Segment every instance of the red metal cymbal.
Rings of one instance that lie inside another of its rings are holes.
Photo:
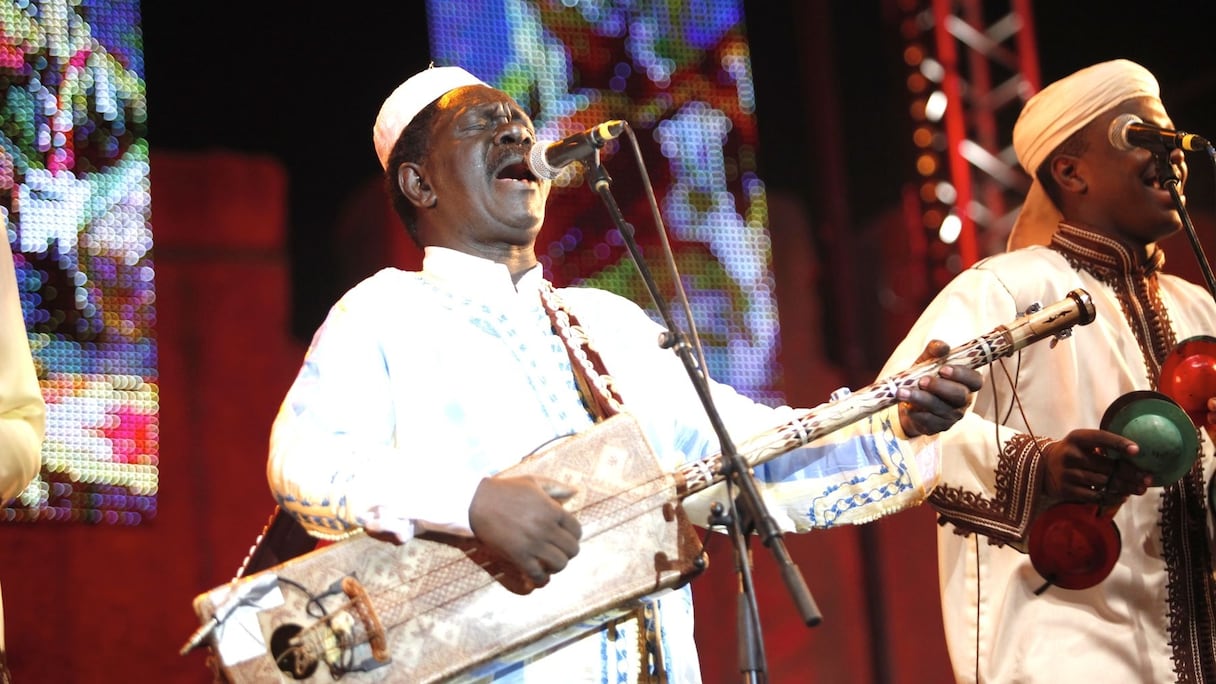
[[[1196,336],[1185,339],[1170,352],[1163,363],[1157,388],[1178,403],[1197,427],[1206,424],[1207,400],[1216,395],[1216,336]]]
[[[1117,525],[1094,504],[1059,503],[1040,514],[1031,526],[1028,533],[1028,550],[1031,562],[1036,571],[1053,585],[1072,590],[1089,588],[1099,583],[1109,575],[1120,555],[1121,541]]]

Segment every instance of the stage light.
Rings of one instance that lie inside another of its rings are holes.
[[[930,94],[925,104],[924,113],[927,120],[936,122],[940,121],[945,112],[948,103],[947,98],[942,91],[938,90]]]
[[[958,238],[961,232],[962,224],[961,220],[957,214],[950,212],[942,221],[938,233],[942,242],[948,244],[953,244]]]

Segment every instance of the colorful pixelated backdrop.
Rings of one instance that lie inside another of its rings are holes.
[[[157,382],[154,272],[151,251],[143,48],[138,1],[49,1],[0,3],[0,220],[12,245],[22,306],[48,411],[42,471],[13,504],[0,509],[0,519],[8,521],[76,521],[132,525],[155,516],[158,484]]]
[[[765,191],[755,167],[756,124],[750,60],[741,0],[693,0],[669,3],[528,2],[523,0],[480,0],[457,3],[432,0],[428,5],[431,51],[436,64],[459,64],[510,94],[535,116],[538,139],[550,142],[610,120],[627,120],[635,134],[657,197],[712,376],[761,401],[780,401],[772,389],[777,373],[778,321],[771,274]],[[555,187],[541,239],[540,258],[551,278],[561,284],[582,283],[618,292],[657,312],[600,198],[587,187],[576,164],[574,174]],[[671,279],[664,276],[661,242],[631,148],[625,138],[608,143],[601,156],[617,196],[667,297],[673,294]]]

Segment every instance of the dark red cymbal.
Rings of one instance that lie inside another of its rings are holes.
[[[1195,336],[1183,340],[1169,353],[1163,363],[1157,388],[1178,403],[1197,426],[1206,424],[1207,400],[1216,395],[1216,336]]]
[[[1121,552],[1121,541],[1117,527],[1095,504],[1061,503],[1053,506],[1038,516],[1028,532],[1028,550],[1031,562],[1037,572],[1052,584],[1067,589],[1084,589],[1097,585],[1109,575]]]

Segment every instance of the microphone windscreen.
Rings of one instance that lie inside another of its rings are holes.
[[[527,164],[532,173],[539,179],[546,180],[552,180],[556,179],[562,170],[550,164],[546,156],[547,151],[551,143],[541,141],[537,141],[532,147],[527,159]]]
[[[1108,138],[1112,146],[1116,149],[1122,151],[1130,151],[1135,147],[1129,140],[1127,134],[1127,130],[1130,125],[1142,122],[1141,118],[1134,114],[1124,113],[1113,119],[1108,130]]]

